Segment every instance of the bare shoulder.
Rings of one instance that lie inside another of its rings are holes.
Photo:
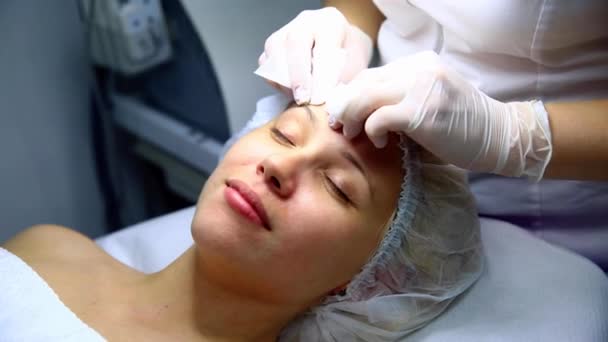
[[[64,261],[69,260],[82,260],[94,258],[103,258],[105,253],[88,237],[76,231],[62,226],[44,224],[46,225],[37,225],[26,229],[4,244],[3,247],[27,262],[40,260],[41,258],[48,260],[52,259]]]
[[[116,283],[121,283],[121,281],[134,279],[139,273],[121,264],[95,244],[90,238],[76,231],[65,227],[54,225],[38,225],[26,229],[7,242],[2,246],[21,259],[39,275],[57,295],[66,306],[82,319],[98,316],[99,307],[96,303],[105,302],[118,291]]]

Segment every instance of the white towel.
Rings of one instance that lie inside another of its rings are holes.
[[[69,341],[79,342],[100,341],[106,341],[103,337],[78,318],[69,308],[64,305],[57,295],[37,273],[17,256],[0,247],[0,341],[4,342],[23,341]]]

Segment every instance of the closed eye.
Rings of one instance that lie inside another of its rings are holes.
[[[272,129],[271,127],[271,133],[273,137],[281,143],[291,145],[291,146],[295,146],[295,144],[285,135],[279,130],[277,128],[273,127]]]
[[[332,180],[330,177],[324,174],[323,176],[325,180],[326,185],[331,193],[340,201],[345,204],[354,204],[346,193],[338,186]],[[271,127],[270,131],[273,138],[274,139],[281,144],[290,146],[295,147],[295,143],[281,131],[275,127]]]
[[[330,177],[326,176],[325,175],[326,182],[329,187],[334,194],[342,201],[347,204],[351,204],[352,202],[345,192],[340,189],[331,179]]]

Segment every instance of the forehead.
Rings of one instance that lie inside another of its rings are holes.
[[[403,153],[399,145],[400,140],[398,136],[394,134],[389,135],[389,142],[385,148],[377,149],[371,142],[365,133],[363,132],[350,141],[341,134],[341,130],[335,130],[328,126],[328,114],[323,106],[290,106],[284,112],[280,114],[278,118],[308,121],[314,122],[314,129],[319,133],[327,133],[327,139],[333,139],[340,140],[362,160],[370,170],[401,169],[401,158]],[[328,146],[338,146],[335,144],[328,144]]]

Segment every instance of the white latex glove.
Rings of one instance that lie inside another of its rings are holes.
[[[552,153],[551,136],[547,113],[540,101],[502,103],[489,97],[477,89],[456,72],[447,67],[434,52],[423,52],[397,60],[382,67],[364,70],[348,84],[337,87],[327,104],[327,109],[330,114],[330,125],[337,129],[342,125],[344,135],[351,138],[359,134],[363,128],[376,147],[385,146],[388,132],[404,133],[444,161],[469,170],[494,173],[509,176],[527,176],[540,181]]]
[[[321,9],[304,11],[286,25],[274,33],[266,40],[265,49],[259,58],[259,63],[262,68],[267,63],[285,63],[288,79],[285,83],[267,76],[272,85],[283,91],[293,91],[293,96],[297,104],[313,104],[317,105],[325,103],[328,91],[340,82],[350,81],[360,71],[368,67],[373,51],[373,43],[369,36],[355,26],[348,23],[345,17],[336,8],[329,7]],[[269,69],[277,69],[281,70],[283,66],[272,65]]]

